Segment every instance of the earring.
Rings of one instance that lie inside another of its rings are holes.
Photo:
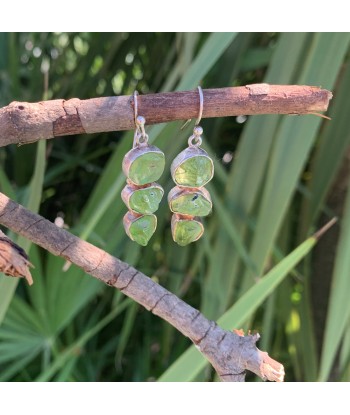
[[[137,114],[137,91],[134,92],[134,115],[136,127],[134,137],[133,148],[125,155],[122,165],[123,171],[127,178],[127,183],[121,193],[122,199],[129,210],[125,215],[123,219],[124,228],[130,239],[145,247],[156,229],[157,223],[157,217],[153,214],[158,208],[160,202],[164,194],[163,188],[155,182],[159,179],[163,172],[165,165],[165,157],[163,152],[158,148],[148,144],[148,136],[145,132],[145,119]]]
[[[203,93],[201,87],[198,87],[200,102],[200,106],[199,115],[194,128],[193,133],[188,140],[188,147],[179,154],[173,161],[171,167],[171,172],[172,178],[176,185],[168,194],[168,201],[170,209],[173,213],[171,224],[173,240],[180,245],[184,246],[199,239],[203,235],[204,227],[201,221],[200,217],[206,216],[212,211],[212,202],[209,192],[203,187],[213,178],[214,172],[214,166],[213,161],[209,156],[206,151],[201,148],[203,129],[199,125],[202,116],[203,108]]]

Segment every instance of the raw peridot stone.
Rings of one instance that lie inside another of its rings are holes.
[[[161,200],[163,196],[164,192],[160,187],[147,187],[145,188],[141,188],[133,191],[129,199],[129,205],[130,209],[136,212],[146,214],[150,214],[155,212],[158,208]]]
[[[142,149],[134,149],[130,151],[135,153],[136,157],[130,160],[126,174],[129,179],[136,185],[142,185],[154,182],[158,180],[162,174],[164,170],[165,164],[165,159],[164,154],[160,151],[151,151],[148,149],[143,152],[142,153]]]
[[[212,159],[209,156],[206,151],[199,147],[195,146],[190,146],[183,151],[172,161],[171,170],[172,178],[177,185],[183,187],[202,187],[212,179],[214,172],[214,167]]]
[[[136,216],[129,212],[124,216],[124,225],[127,233],[130,238],[134,241],[143,246],[146,246],[156,229],[157,224],[157,220],[156,216],[152,214],[146,215]],[[129,219],[125,220],[126,216]]]
[[[177,244],[181,246],[185,246],[199,239],[202,235],[204,231],[204,227],[203,227],[202,223],[194,219],[183,219],[178,217],[178,215],[174,214],[172,220],[172,233],[173,239]]]
[[[207,216],[211,212],[212,206],[211,201],[206,198],[201,192],[193,192],[189,193],[183,192],[175,195],[173,199],[169,201],[171,211],[177,213],[185,215],[196,216]]]
[[[194,156],[182,162],[177,168],[174,173],[174,180],[177,185],[187,187],[201,187],[210,181],[213,175],[213,165],[212,160],[205,156]]]
[[[158,153],[148,152],[141,155],[133,161],[130,167],[129,173],[129,177],[131,181],[135,183],[141,185],[153,182],[159,179],[164,170],[165,162],[164,154]]]

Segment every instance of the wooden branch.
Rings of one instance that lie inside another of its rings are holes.
[[[0,192],[0,223],[54,254],[62,257],[81,268],[87,273],[107,284],[118,289],[142,305],[148,310],[164,319],[175,327],[192,341],[213,366],[223,381],[244,381],[246,368],[262,378],[273,381],[283,381],[284,375],[284,369],[282,365],[269,357],[266,353],[256,348],[255,344],[259,338],[259,335],[240,336],[235,333],[223,330],[215,322],[207,320],[201,313],[131,266],[112,256],[104,251],[58,227],[52,223],[11,200]]]
[[[0,230],[0,272],[3,272],[5,275],[14,277],[25,278],[29,285],[33,285],[33,280],[29,268],[33,266],[29,261],[27,255],[24,250],[12,241]]]
[[[23,144],[65,135],[134,129],[134,121],[133,100],[131,96],[116,96],[81,100],[74,98],[67,101],[62,99],[36,103],[14,102],[0,110],[0,147],[12,144]],[[270,114],[312,114],[326,111],[333,94],[326,90],[310,86],[254,84],[241,87],[237,87],[203,90],[204,102],[203,118],[245,115]],[[162,123],[177,120],[184,120],[198,117],[199,98],[197,90],[177,92],[152,94],[138,96],[139,114],[144,116],[148,124]]]

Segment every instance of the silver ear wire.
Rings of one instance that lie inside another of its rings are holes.
[[[199,86],[196,88],[198,89],[200,102],[199,109],[198,117],[196,121],[195,126],[197,126],[200,122],[202,117],[204,101],[203,92],[201,87]],[[191,122],[191,119],[189,119],[182,125],[183,126],[179,129],[182,130]]]
[[[135,131],[133,145],[134,148],[140,144],[147,144],[148,140],[148,137],[145,131],[144,124],[145,126],[146,121],[144,117],[138,115],[138,100],[137,98],[139,94],[137,90],[135,90],[133,95],[134,103],[134,115]]]
[[[197,87],[198,89],[200,101],[200,104],[198,117],[196,121],[195,125],[198,126],[201,120],[203,111],[204,100],[202,88],[199,86]]]
[[[137,100],[138,92],[139,91],[135,90],[133,95],[134,103],[134,122],[136,127],[137,127],[137,123],[136,119],[137,121],[138,111],[138,102]]]

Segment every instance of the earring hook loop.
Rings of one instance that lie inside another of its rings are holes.
[[[199,85],[197,88],[198,90],[200,102],[199,105],[199,110],[198,117],[195,123],[195,126],[197,126],[201,120],[203,111],[203,107],[204,101],[202,88]],[[191,122],[191,119],[189,119],[182,125],[183,126],[179,129],[182,130]]]
[[[203,91],[201,87],[202,86],[198,86],[197,88],[198,90],[200,102],[199,109],[198,117],[196,121],[195,126],[198,126],[202,118],[204,102]]]
[[[139,94],[137,90],[135,90],[133,95],[134,105],[134,122],[137,129],[138,125],[137,127],[138,108],[138,102],[137,97]]]
[[[193,134],[189,137],[188,141],[188,145],[191,147],[198,147],[202,144],[202,140],[201,136],[203,132],[202,128],[199,124],[202,118],[204,104],[204,100],[202,88],[199,86],[196,88],[198,89],[199,97],[199,111],[197,121],[196,119],[195,125],[193,130]],[[185,125],[186,125],[188,121],[187,121]]]
[[[134,103],[134,113],[135,131],[133,144],[133,148],[137,147],[141,145],[146,147],[148,140],[148,135],[146,134],[144,126],[146,121],[144,117],[138,115],[138,100],[137,98],[139,94],[137,90],[135,90],[133,95]]]

